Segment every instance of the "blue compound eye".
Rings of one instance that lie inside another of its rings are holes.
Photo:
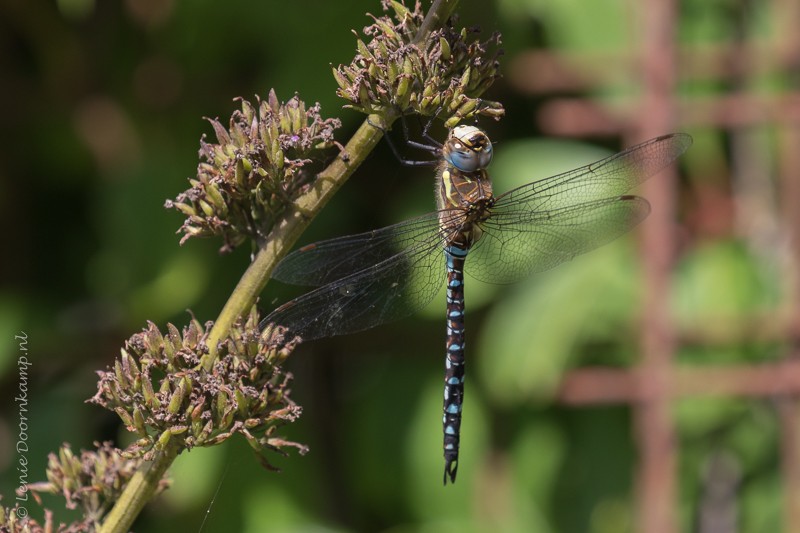
[[[449,162],[459,170],[466,172],[472,172],[480,168],[479,159],[474,152],[452,152],[450,155]]]

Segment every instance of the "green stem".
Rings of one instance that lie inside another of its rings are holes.
[[[452,15],[460,0],[434,0],[431,7],[421,25],[418,32],[413,40],[413,44],[418,44],[424,41],[430,33],[444,24]]]
[[[235,320],[250,310],[269,279],[272,271],[279,261],[289,250],[303,231],[377,144],[385,131],[397,117],[393,114],[385,115],[370,115],[357,131],[345,147],[343,154],[339,154],[333,162],[318,175],[311,189],[297,200],[289,211],[277,222],[237,285],[213,326],[206,341],[208,352],[201,360],[201,365],[209,372],[216,358],[219,341],[225,337]]]
[[[134,521],[145,504],[153,497],[160,482],[180,450],[179,443],[168,443],[164,450],[157,452],[154,461],[145,461],[137,472],[135,472],[121,496],[107,516],[97,533],[124,533],[129,532]]]
[[[238,283],[211,330],[206,341],[208,352],[201,361],[203,368],[210,372],[216,359],[219,342],[226,336],[235,320],[250,310],[269,279],[273,269],[319,212],[362,162],[382,138],[383,134],[398,117],[393,111],[382,115],[370,115],[331,164],[318,175],[313,187],[296,201],[292,209],[277,223]],[[157,451],[153,461],[144,462],[128,484],[99,530],[102,533],[123,533],[129,530],[135,519],[155,492],[161,479],[180,451],[178,444],[172,441],[163,450]],[[458,0],[435,0],[427,14],[414,40],[415,44],[422,42],[430,32],[439,27],[450,17],[458,4]]]

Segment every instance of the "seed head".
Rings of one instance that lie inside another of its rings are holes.
[[[315,176],[311,157],[314,153],[336,145],[333,134],[340,125],[339,119],[322,119],[319,103],[309,108],[296,95],[287,102],[280,103],[272,89],[266,102],[257,97],[257,106],[240,97],[241,109],[233,112],[227,130],[220,121],[209,119],[216,136],[215,144],[201,137],[200,159],[196,177],[189,180],[191,188],[178,195],[174,201],[168,200],[164,207],[177,209],[187,217],[179,232],[183,233],[181,244],[191,237],[221,236],[223,240],[221,251],[228,252],[249,239],[259,240],[267,235],[288,204],[308,188]]]
[[[258,312],[254,307],[249,316],[235,324],[218,348],[218,359],[211,373],[205,372],[199,365],[200,358],[207,352],[205,341],[212,323],[203,326],[194,318],[182,332],[169,323],[164,334],[152,323],[127,341],[112,369],[100,372],[98,391],[91,401],[117,413],[130,431],[137,433],[140,439],[124,451],[123,456],[151,458],[154,451],[177,438],[183,448],[218,444],[239,433],[259,452],[265,449],[280,451],[281,447],[290,446],[306,451],[304,446],[272,437],[274,431],[283,424],[296,421],[302,410],[289,398],[292,375],[281,370],[280,366],[294,348],[296,340],[284,339],[284,331],[273,328],[260,333]]]
[[[126,458],[109,442],[102,443],[94,442],[96,450],[81,450],[79,456],[74,453],[69,444],[63,444],[57,453],[49,453],[46,474],[48,481],[26,485],[35,500],[41,504],[40,494],[55,494],[63,496],[66,501],[66,509],[82,509],[83,520],[66,525],[61,524],[57,531],[86,532],[97,530],[105,515],[119,498],[125,487],[140,466],[142,458]],[[29,531],[56,531],[52,524],[52,512],[45,509],[45,523],[41,525],[31,520],[27,525]],[[13,519],[18,516],[14,509],[0,509],[0,525],[14,526]],[[157,485],[157,494],[169,487],[169,481],[163,478]],[[13,531],[24,531],[13,527],[9,528]]]
[[[349,65],[342,65],[332,70],[339,87],[336,93],[350,103],[345,106],[368,114],[396,110],[404,114],[412,112],[427,116],[443,115],[446,127],[453,127],[461,121],[479,115],[488,116],[498,119],[505,113],[501,104],[478,98],[499,77],[500,35],[495,33],[483,43],[473,37],[481,30],[474,28],[455,29],[453,18],[442,28],[430,33],[424,41],[416,43],[414,39],[424,18],[420,1],[416,2],[413,12],[400,2],[392,0],[383,0],[384,10],[394,14],[373,18],[374,23],[364,28],[363,33],[370,42],[366,42],[357,36],[357,54]]]

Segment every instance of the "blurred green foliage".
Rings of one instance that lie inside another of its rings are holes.
[[[191,307],[202,322],[214,318],[248,262],[247,250],[218,257],[219,242],[193,242],[178,248],[179,217],[161,207],[195,172],[199,135],[211,132],[203,116],[226,118],[237,107],[232,98],[276,91],[283,101],[297,92],[310,103],[320,101],[326,116],[342,116],[344,136],[362,120],[358,113],[340,112],[329,64],[348,63],[356,46],[350,30],[370,23],[363,12],[379,10],[378,1],[232,2],[33,0],[0,7],[4,142],[0,146],[0,199],[5,220],[0,353],[0,490],[10,502],[17,477],[14,454],[16,369],[13,336],[20,329],[29,334],[32,359],[30,481],[43,478],[46,454],[68,440],[77,449],[96,439],[127,439],[114,417],[82,402],[95,392],[94,371],[110,363],[124,339],[149,321],[185,323]],[[148,507],[135,528],[142,531],[198,530],[208,514],[205,531],[454,531],[633,532],[634,476],[637,456],[628,406],[568,408],[551,400],[563,372],[586,363],[628,367],[637,360],[642,281],[632,236],[513,288],[467,285],[469,356],[461,468],[456,486],[441,488],[441,385],[444,327],[441,299],[415,318],[350,337],[329,339],[301,347],[289,363],[296,377],[294,396],[306,412],[286,435],[311,447],[309,456],[276,459],[281,475],[262,470],[243,441],[179,456],[173,472],[175,484],[161,500]],[[714,464],[734,480],[740,531],[778,531],[780,520],[779,425],[769,402],[738,399],[685,399],[674,405],[680,440],[680,503],[682,531],[695,531]],[[680,217],[685,237],[669,306],[679,327],[748,320],[773,313],[781,303],[782,286],[771,250],[757,250],[729,230],[705,235],[691,223],[702,203],[687,201]],[[592,1],[501,0],[462,4],[461,21],[505,34],[506,64],[531,47],[574,51],[627,50],[638,34],[629,1]],[[381,146],[307,232],[302,242],[376,228],[433,208],[430,174],[402,168]],[[485,124],[496,142],[497,191],[588,162],[608,152],[569,141],[540,141],[531,118],[538,103],[500,82],[488,96],[504,103],[510,116],[499,124]],[[752,2],[747,13],[736,0],[685,0],[679,33],[683,46],[730,43],[742,22],[754,34],[769,33],[767,3]],[[685,347],[678,356],[684,365],[758,362],[781,356],[779,342]],[[724,157],[720,135],[706,130],[687,158],[695,169],[711,156]],[[700,81],[682,88],[688,93],[724,94],[722,84]],[[264,291],[264,308],[295,294],[278,285]],[[621,95],[636,92],[624,75],[609,88]],[[682,183],[681,198],[691,200],[702,183]]]

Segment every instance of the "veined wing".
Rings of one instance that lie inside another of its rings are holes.
[[[322,286],[378,264],[398,255],[408,248],[425,247],[438,239],[439,227],[438,212],[428,214],[386,227],[368,232],[325,240],[302,247],[288,254],[278,265],[272,274],[273,278],[286,283],[311,286]]]
[[[445,276],[444,256],[441,250],[441,237],[428,226],[428,232],[414,233],[416,240],[413,246],[391,256],[376,264],[366,266],[359,263],[360,270],[309,292],[279,307],[262,321],[261,328],[270,323],[286,327],[292,336],[299,336],[304,341],[356,332],[411,315],[429,303],[438,291]]]
[[[545,211],[524,213],[508,205],[498,210],[493,209],[492,217],[482,224],[485,233],[469,253],[465,267],[467,273],[476,278],[489,283],[512,283],[532,273],[546,270],[610,242],[628,231],[644,219],[650,212],[649,203],[643,198],[635,196],[622,196]]]
[[[491,283],[511,283],[531,273],[548,269],[609,242],[628,231],[649,214],[649,205],[645,199],[624,194],[669,164],[691,145],[691,137],[685,134],[672,134],[650,140],[592,164],[516,188],[499,196],[491,209],[490,217],[482,224],[485,233],[472,250],[466,262],[466,270],[472,276]]]
[[[509,191],[499,196],[494,204],[495,208],[510,210],[515,208],[521,211],[536,212],[559,209],[572,205],[585,204],[597,200],[623,195],[668,165],[689,148],[693,139],[687,134],[677,133],[658,137],[634,146],[601,160],[573,170],[536,181]]]

